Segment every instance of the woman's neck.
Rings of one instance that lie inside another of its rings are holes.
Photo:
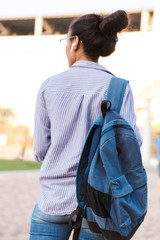
[[[98,58],[95,60],[86,55],[83,51],[79,51],[81,52],[78,52],[76,57],[76,61],[90,61],[98,63]]]

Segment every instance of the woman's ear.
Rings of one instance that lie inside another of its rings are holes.
[[[77,44],[74,42],[71,47],[71,50],[70,51],[72,52],[74,48],[74,46]]]
[[[75,36],[75,37],[72,44],[71,49],[72,52],[74,50],[77,51],[79,47],[80,41],[78,36]]]

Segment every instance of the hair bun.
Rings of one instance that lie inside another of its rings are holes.
[[[120,32],[128,26],[128,18],[126,12],[122,10],[119,10],[115,12],[104,18],[100,24],[99,25],[100,30],[106,37],[110,37],[114,36],[119,32]]]

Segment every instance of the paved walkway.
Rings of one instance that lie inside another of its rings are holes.
[[[0,240],[28,240],[29,238],[30,219],[34,205],[36,203],[39,192],[38,178],[39,172],[32,172],[0,173],[0,188],[1,192],[0,199]],[[148,170],[149,190],[149,202],[148,213],[144,222],[137,232],[133,238],[133,240],[147,240],[145,239],[160,240],[160,184],[158,181],[157,172],[154,170]]]

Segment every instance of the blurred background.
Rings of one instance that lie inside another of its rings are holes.
[[[155,169],[153,180],[158,171],[157,147],[156,140],[160,134],[160,76],[159,72],[160,40],[160,0],[136,0],[132,1],[122,0],[83,0],[79,1],[67,0],[61,0],[57,1],[53,0],[0,0],[0,171],[13,170],[39,169],[40,165],[34,163],[33,148],[34,113],[37,93],[41,84],[44,80],[52,75],[57,74],[68,69],[67,59],[65,55],[65,50],[60,44],[60,39],[65,37],[70,23],[75,18],[83,14],[90,13],[99,13],[106,16],[115,11],[121,9],[125,10],[128,14],[130,22],[128,29],[119,35],[119,40],[117,44],[116,50],[111,56],[104,58],[100,58],[99,63],[117,76],[129,80],[133,93],[138,125],[143,138],[142,154],[144,165],[149,169]],[[0,175],[0,188],[11,193],[15,187],[13,180],[22,184],[19,190],[27,203],[28,209],[32,209],[38,195],[38,173],[25,175],[23,171],[23,180],[26,179],[27,183],[22,181],[20,175]],[[23,231],[12,229],[13,235],[6,235],[7,230],[0,231],[1,240],[28,239],[25,234],[27,230]],[[7,194],[5,197],[1,199],[0,210],[3,209],[3,203],[10,202]],[[29,219],[31,212],[29,212],[26,218],[27,226],[29,230]],[[26,191],[32,195],[25,198]],[[142,236],[134,239],[143,240]],[[33,192],[33,181],[35,185],[34,192]],[[21,216],[17,215],[17,219],[21,219]],[[22,187],[28,186],[28,190]],[[10,220],[9,215],[6,222]],[[157,190],[152,194],[157,194]],[[8,182],[13,184],[6,185]],[[19,228],[23,229],[23,225]],[[154,240],[159,239],[155,237]]]
[[[67,69],[68,67],[65,51],[60,45],[60,39],[66,35],[70,22],[76,17],[89,12],[101,13],[107,15],[118,9],[123,9],[127,11],[130,20],[130,24],[127,30],[119,36],[119,40],[116,51],[109,57],[100,59],[100,63],[117,76],[125,78],[129,80],[134,94],[137,122],[143,137],[143,144],[142,151],[145,164],[157,165],[156,156],[157,150],[155,140],[160,133],[160,77],[159,73],[160,35],[160,5],[159,0],[131,1],[122,0],[104,1],[87,1],[81,0],[78,4],[73,1],[57,1],[48,0],[44,1],[32,0],[25,1],[19,0],[0,0],[0,64],[1,68],[0,75],[0,159],[10,159],[20,157],[29,160],[33,160],[33,143],[32,138],[34,126],[34,114],[36,98],[39,87],[44,80],[52,75],[56,74]]]

